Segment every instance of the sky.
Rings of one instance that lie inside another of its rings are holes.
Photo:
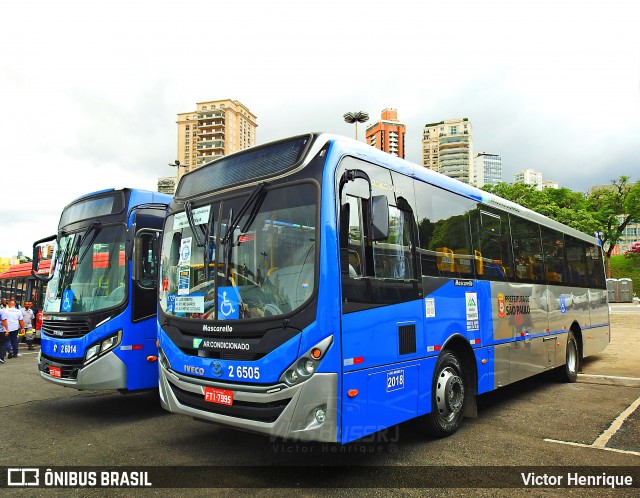
[[[320,2],[281,1],[119,0],[5,0],[0,6],[0,218],[0,258],[32,253],[32,242],[55,233],[62,208],[81,195],[104,188],[134,187],[155,190],[158,177],[173,175],[177,148],[177,113],[195,111],[197,102],[224,99],[239,100],[257,116],[257,144],[315,130],[354,136],[355,129],[341,118],[347,111],[366,111],[375,122],[384,108],[397,108],[399,120],[406,124],[406,156],[411,161],[420,164],[423,125],[451,118],[468,118],[473,126],[474,151],[501,154],[505,181],[511,181],[515,172],[528,167],[542,172],[543,178],[580,192],[624,175],[640,180],[640,6],[637,1],[541,0],[535,2],[484,0],[431,1],[327,0]],[[359,125],[359,139],[364,140],[365,126]]]

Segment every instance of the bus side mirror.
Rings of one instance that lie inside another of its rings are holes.
[[[373,241],[380,241],[388,238],[389,228],[389,209],[388,200],[385,195],[380,195],[371,197],[371,230],[370,239]]]
[[[56,244],[57,235],[54,235],[41,239],[33,243],[33,247],[32,268],[31,272],[33,277],[43,282],[47,282],[52,279],[54,267],[53,260]],[[46,261],[46,264],[42,264]]]
[[[133,270],[132,279],[138,283],[141,287],[148,288],[153,288],[157,286],[158,270],[158,257],[160,234],[160,230],[148,229],[140,229],[137,233],[134,239],[134,245],[132,266]]]

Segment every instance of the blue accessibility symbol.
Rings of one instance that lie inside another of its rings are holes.
[[[65,290],[63,293],[62,299],[61,310],[63,312],[70,312],[72,309],[72,305],[74,297],[74,291],[72,290]]]

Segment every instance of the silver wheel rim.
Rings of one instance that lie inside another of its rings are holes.
[[[436,403],[440,416],[450,422],[462,409],[464,396],[464,386],[462,380],[455,370],[449,366],[441,371],[436,381]]]
[[[575,342],[576,341],[570,340],[567,346],[567,368],[570,373],[575,373],[577,369],[577,352]]]

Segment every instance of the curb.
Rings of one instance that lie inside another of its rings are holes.
[[[640,378],[635,378],[615,376],[585,374],[578,374],[578,382],[584,383],[609,385],[629,387],[640,387]]]

